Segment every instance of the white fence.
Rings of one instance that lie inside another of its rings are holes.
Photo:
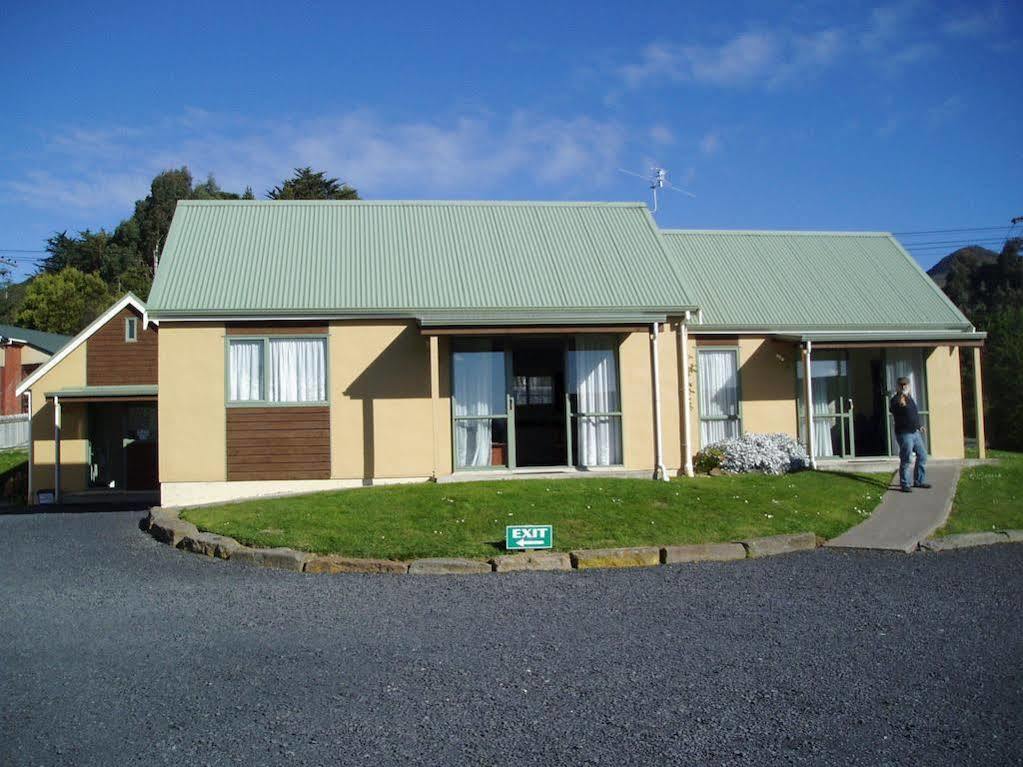
[[[6,416],[0,416],[0,450],[27,447],[29,442],[30,424],[29,414],[17,414]]]

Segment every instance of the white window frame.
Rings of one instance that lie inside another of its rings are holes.
[[[138,326],[139,320],[135,317],[127,317],[125,320],[125,337],[124,339],[126,343],[137,343],[139,334]]]

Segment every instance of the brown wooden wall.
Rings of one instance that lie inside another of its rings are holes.
[[[228,481],[261,480],[323,479],[330,478],[330,426],[329,407],[232,407],[227,409],[226,432],[227,458],[227,477]]]
[[[90,386],[117,385],[156,385],[158,381],[158,330],[153,325],[143,331],[141,316],[130,307],[126,308],[106,323],[86,341],[86,383]],[[125,319],[134,316],[138,319],[138,341],[131,343],[125,341]]]

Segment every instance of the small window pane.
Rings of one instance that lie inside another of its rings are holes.
[[[326,392],[325,339],[315,339],[295,338],[293,339],[271,339],[269,343],[270,356],[269,363],[269,401],[274,402],[326,402]]]
[[[240,341],[231,341],[229,345],[229,401],[235,402],[250,401],[257,401],[262,400],[263,340],[242,340]]]
[[[125,340],[129,342],[133,342],[137,340],[137,318],[127,318],[125,328]]]

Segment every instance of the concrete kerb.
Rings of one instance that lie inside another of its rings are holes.
[[[219,559],[241,561],[266,567],[309,573],[378,573],[427,575],[456,574],[477,574],[493,572],[554,571],[642,567],[712,561],[728,561],[757,558],[814,549],[822,542],[812,533],[775,536],[727,543],[637,547],[573,551],[569,553],[548,551],[517,553],[495,556],[487,561],[457,558],[426,558],[408,562],[378,559],[364,559],[334,555],[322,555],[285,548],[261,548],[247,547],[231,537],[201,531],[193,524],[181,519],[180,510],[154,507],[140,526],[157,540],[185,551]]]
[[[1023,543],[1023,530],[1000,530],[994,531],[963,533],[933,538],[923,541],[920,545],[920,549],[932,552],[939,552],[972,547],[1010,543]]]

